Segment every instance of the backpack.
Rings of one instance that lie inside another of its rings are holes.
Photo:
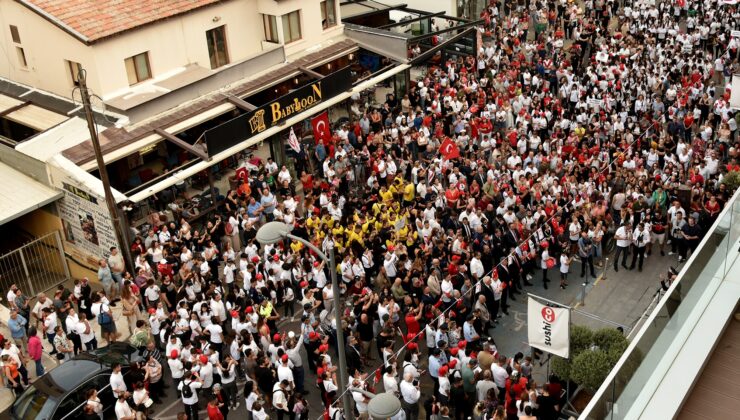
[[[112,322],[112,318],[108,312],[104,310],[104,306],[105,305],[101,304],[100,309],[100,311],[97,317],[98,324],[103,325],[104,325],[108,324]]]
[[[193,396],[193,391],[190,385],[193,382],[191,381],[187,383],[183,382],[182,393],[183,398],[192,398]]]

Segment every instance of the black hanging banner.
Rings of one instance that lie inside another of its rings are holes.
[[[206,131],[205,136],[209,156],[213,156],[270,128],[299,113],[312,108],[324,101],[350,89],[352,85],[350,67],[345,67],[322,78],[285,95],[252,111],[234,118]]]

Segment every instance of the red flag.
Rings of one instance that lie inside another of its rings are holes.
[[[330,125],[327,112],[323,112],[315,117],[311,120],[311,124],[313,129],[314,138],[317,144],[320,141],[327,141],[331,139],[331,134]]]
[[[245,167],[241,167],[236,170],[235,175],[236,179],[240,179],[247,180],[248,176],[248,172],[246,168]]]
[[[440,152],[447,160],[451,160],[460,156],[458,148],[454,141],[447,136],[440,146]]]

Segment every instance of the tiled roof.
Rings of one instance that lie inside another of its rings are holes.
[[[16,0],[84,42],[90,43],[154,22],[181,14],[206,6],[227,0]]]

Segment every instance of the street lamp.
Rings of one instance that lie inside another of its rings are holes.
[[[344,417],[349,420],[352,420],[353,411],[350,402],[350,394],[344,391],[347,389],[346,382],[348,378],[345,350],[345,341],[343,333],[342,322],[341,306],[339,302],[341,296],[336,273],[336,268],[333,243],[328,249],[330,253],[328,257],[317,247],[310,242],[300,237],[290,234],[290,230],[287,224],[280,222],[268,222],[259,228],[256,234],[257,241],[264,245],[273,244],[285,239],[296,241],[306,246],[314,252],[325,262],[329,265],[330,277],[335,301],[333,306],[335,314],[335,318],[337,331],[337,337],[339,377],[338,381],[339,389],[342,393],[342,402],[344,409]]]
[[[376,394],[370,392],[363,389],[355,388],[350,388],[350,391],[361,393],[370,399],[368,406],[368,413],[370,418],[376,420],[387,420],[393,417],[401,411],[402,407],[400,400],[394,394],[387,392]]]
[[[399,413],[402,407],[399,399],[395,395],[385,392],[374,395],[368,404],[368,413],[371,418],[377,420],[384,420],[389,419]]]

